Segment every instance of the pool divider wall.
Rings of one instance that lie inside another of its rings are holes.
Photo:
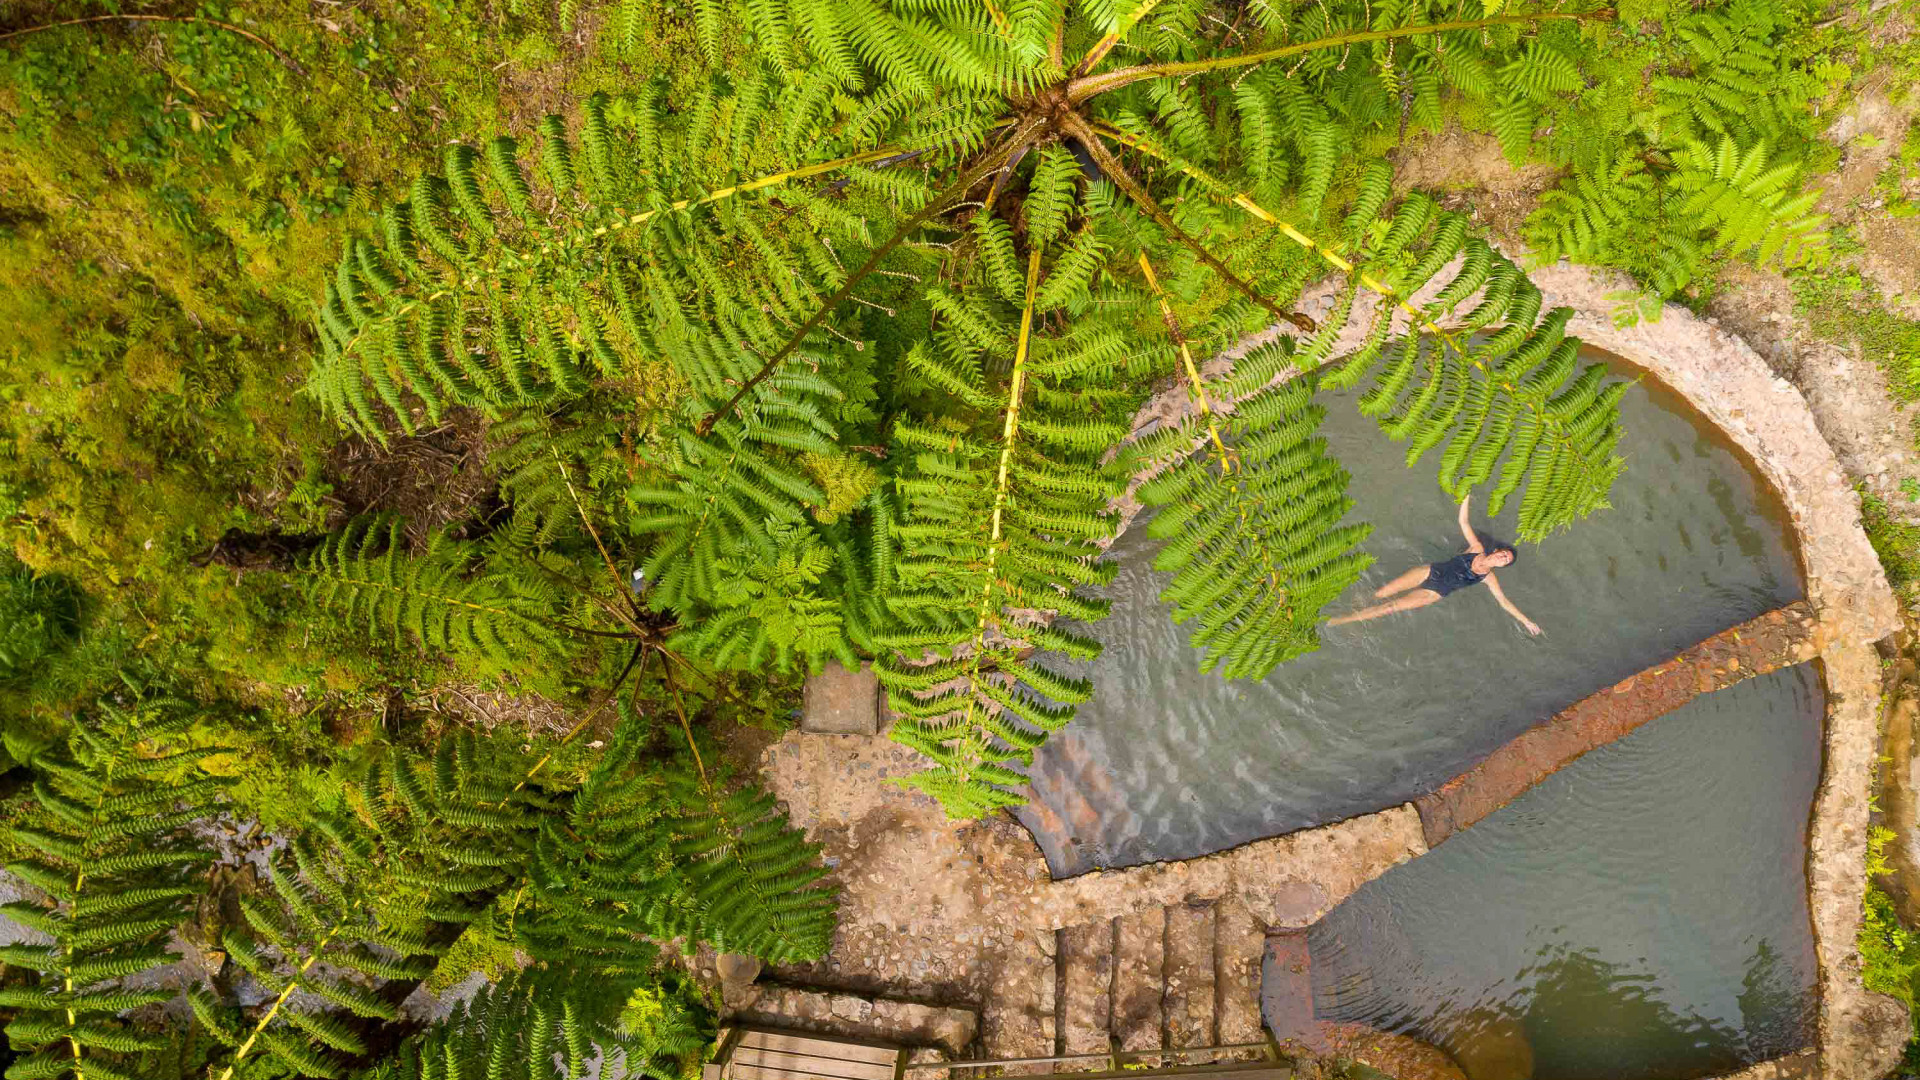
[[[1810,603],[1800,602],[1760,616],[1710,637],[1674,657],[1584,698],[1505,743],[1473,767],[1415,801],[1429,849],[1489,816],[1587,752],[1621,739],[1652,720],[1680,708],[1699,695],[1814,658],[1821,651],[1818,625]]]

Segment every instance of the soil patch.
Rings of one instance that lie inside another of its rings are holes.
[[[327,456],[324,470],[330,481],[328,530],[337,529],[353,516],[369,513],[393,513],[405,517],[408,541],[418,550],[438,531],[451,526],[455,538],[470,539],[483,535],[502,506],[497,499],[495,481],[485,473],[485,420],[477,414],[462,410],[439,427],[414,437],[394,436],[387,448],[359,436],[342,440]]]

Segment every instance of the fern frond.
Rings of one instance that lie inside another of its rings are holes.
[[[44,826],[10,828],[11,841],[39,852],[39,860],[7,867],[29,882],[60,881],[48,900],[8,905],[7,916],[37,932],[44,944],[7,947],[5,964],[37,974],[37,987],[10,990],[6,1005],[17,1011],[6,1033],[15,1051],[34,1051],[9,1068],[44,1077],[125,1075],[137,1054],[164,1046],[165,1040],[134,1028],[121,1017],[128,1010],[173,998],[172,991],[124,991],[116,982],[173,961],[164,945],[169,931],[186,916],[186,900],[198,892],[200,871],[213,857],[185,832],[188,822],[214,812],[225,780],[195,774],[197,761],[213,751],[181,751],[177,740],[200,711],[186,702],[148,698],[126,706],[103,700],[77,720],[65,746],[27,763],[42,777],[35,785],[36,798],[49,813]]]
[[[308,600],[345,622],[399,642],[410,640],[422,646],[507,669],[553,653],[559,632],[555,627],[558,599],[551,587],[528,575],[476,574],[474,548],[437,536],[422,554],[407,554],[401,522],[395,518],[361,517],[299,559],[295,572],[304,578]]]

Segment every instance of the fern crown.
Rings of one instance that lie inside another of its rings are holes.
[[[1023,801],[1024,767],[1095,689],[1068,665],[1094,656],[1123,493],[1140,482],[1174,619],[1193,622],[1202,665],[1229,677],[1257,677],[1317,645],[1320,614],[1368,565],[1343,472],[1316,434],[1326,391],[1360,387],[1359,406],[1458,498],[1485,484],[1534,540],[1602,506],[1618,469],[1617,385],[1589,366],[1523,272],[1424,195],[1395,196],[1384,167],[1364,167],[1334,116],[1409,115],[1437,125],[1442,94],[1482,101],[1506,138],[1529,138],[1540,111],[1584,85],[1567,44],[1591,14],[1518,6],[1470,21],[1435,3],[1250,8],[1249,26],[1223,38],[1196,1],[1001,6],[777,0],[694,5],[696,39],[709,66],[473,146],[456,146],[348,248],[322,288],[311,393],[346,427],[382,441],[466,408],[487,415],[512,522],[496,550],[627,588],[626,565],[644,571],[646,618],[668,627],[665,648],[714,670],[795,670],[871,659],[888,693],[895,739],[925,753],[933,767],[907,781],[965,817]],[[479,554],[446,546],[402,555],[375,527],[357,526],[307,562],[316,600],[433,649],[508,659],[537,639],[628,632],[540,590],[513,594]],[[1792,210],[1780,179],[1741,153],[1713,163],[1689,198],[1723,220],[1724,246],[1783,250],[1795,240],[1749,212],[1756,192]],[[1133,417],[1159,377],[1186,387],[1184,418],[1150,433],[1132,432]],[[1332,270],[1342,278],[1335,311],[1317,322],[1284,306],[1305,281]],[[1292,336],[1214,373],[1203,360],[1277,322]]]

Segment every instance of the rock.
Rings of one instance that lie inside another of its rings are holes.
[[[1913,684],[1904,682],[1895,690],[1888,712],[1883,747],[1885,758],[1880,778],[1882,823],[1896,833],[1887,853],[1893,872],[1883,881],[1903,921],[1910,925],[1920,924],[1920,752],[1920,699]]]
[[[1361,1024],[1320,1021],[1319,1039],[1337,1059],[1361,1063],[1398,1080],[1467,1080],[1467,1074],[1442,1050],[1416,1039],[1371,1028]]]
[[[909,1057],[909,1065],[917,1065],[952,1060],[947,1054],[938,1049],[930,1048],[920,1048],[912,1051]],[[951,1069],[914,1069],[911,1074],[914,1080],[949,1080]]]
[[[761,961],[757,958],[743,954],[723,953],[716,958],[716,970],[725,988],[730,989],[743,988],[757,979],[762,969]]]
[[[870,664],[862,664],[859,670],[850,670],[837,663],[829,663],[822,672],[807,680],[801,730],[808,733],[874,736],[879,733],[879,686]]]
[[[867,1020],[873,1011],[873,1003],[867,999],[844,994],[833,996],[830,1000],[832,1015],[839,1019],[857,1023]]]
[[[1317,920],[1331,905],[1325,888],[1316,882],[1294,880],[1281,882],[1274,889],[1274,902],[1270,924],[1279,927],[1303,927]]]

